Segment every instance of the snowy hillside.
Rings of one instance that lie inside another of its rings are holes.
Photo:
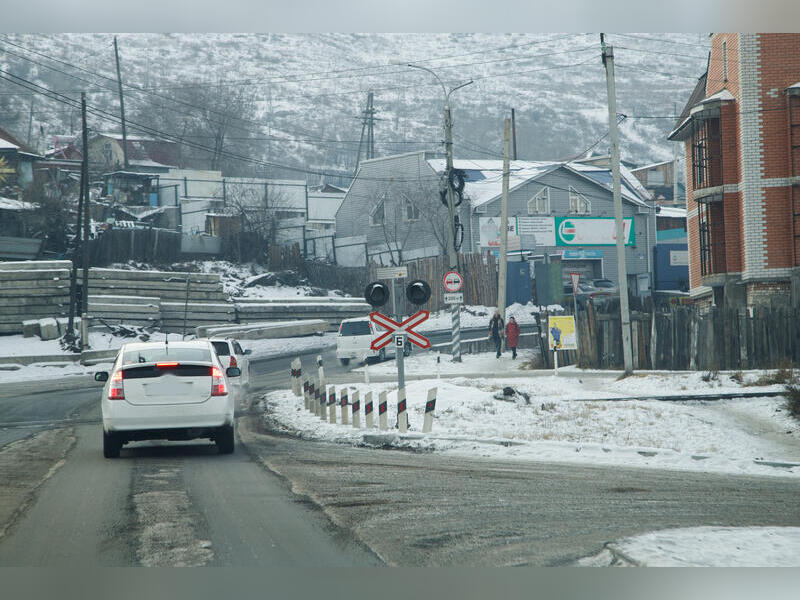
[[[409,61],[435,70],[449,86],[473,79],[474,83],[452,94],[456,155],[480,158],[502,154],[502,119],[516,108],[518,158],[526,159],[558,159],[584,152],[607,131],[606,87],[598,34],[326,34],[302,35],[266,34],[119,34],[123,81],[144,90],[126,89],[127,118],[175,135],[185,133],[202,114],[203,97],[216,100],[240,93],[251,100],[251,110],[236,113],[226,134],[227,143],[260,160],[301,167],[314,171],[352,171],[362,127],[359,119],[369,90],[375,90],[375,150],[377,156],[419,149],[442,149],[442,91],[431,74],[405,66]],[[622,158],[639,164],[672,158],[672,148],[665,138],[683,104],[706,66],[708,36],[695,34],[610,34],[607,41],[616,47],[618,112],[629,116],[621,126]],[[25,35],[0,35],[0,69],[75,98],[86,89],[89,104],[118,115],[112,34]],[[38,95],[33,106],[32,143],[42,151],[54,136],[79,130],[78,111]],[[0,79],[0,124],[26,139],[31,93],[5,79]],[[117,124],[92,116],[89,126],[96,130],[118,130]],[[227,169],[253,173],[251,165],[228,163]],[[303,172],[273,170],[272,175],[304,177]],[[194,143],[213,147],[213,140],[197,134]],[[604,153],[609,145],[603,139],[593,149]]]

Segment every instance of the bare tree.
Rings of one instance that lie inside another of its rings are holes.
[[[302,227],[302,220],[304,207],[297,206],[290,194],[281,185],[255,180],[241,180],[226,184],[225,201],[224,211],[228,214],[238,216],[243,232],[255,234],[264,241],[265,245],[276,245],[278,241],[278,233],[282,221],[293,219],[299,219]]]

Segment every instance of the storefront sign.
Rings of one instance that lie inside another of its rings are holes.
[[[556,246],[585,246],[616,245],[616,224],[614,218],[557,217],[555,221],[556,231]],[[630,246],[635,245],[634,217],[624,219],[623,226],[625,241],[625,245]]]
[[[501,217],[479,217],[480,247],[499,248],[500,244],[500,227]],[[508,231],[509,235],[517,235],[517,217],[508,217]]]
[[[552,217],[517,217],[518,225],[518,234],[524,236],[533,236],[535,240],[533,247],[545,246],[552,247],[556,245],[555,224],[555,219]]]

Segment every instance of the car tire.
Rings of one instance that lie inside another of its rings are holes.
[[[122,445],[122,443],[118,435],[113,433],[109,433],[104,430],[103,433],[103,454],[105,458],[110,459],[119,457]]]
[[[341,358],[340,361],[341,365],[344,366],[348,366],[350,362],[350,359],[348,358]]]
[[[233,426],[227,425],[219,428],[215,436],[215,443],[217,446],[220,454],[233,454],[235,446],[234,431]]]

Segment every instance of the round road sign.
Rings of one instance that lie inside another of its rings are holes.
[[[444,287],[447,292],[456,292],[460,290],[463,283],[463,279],[461,275],[456,271],[449,271],[444,275],[443,279],[443,283]]]

